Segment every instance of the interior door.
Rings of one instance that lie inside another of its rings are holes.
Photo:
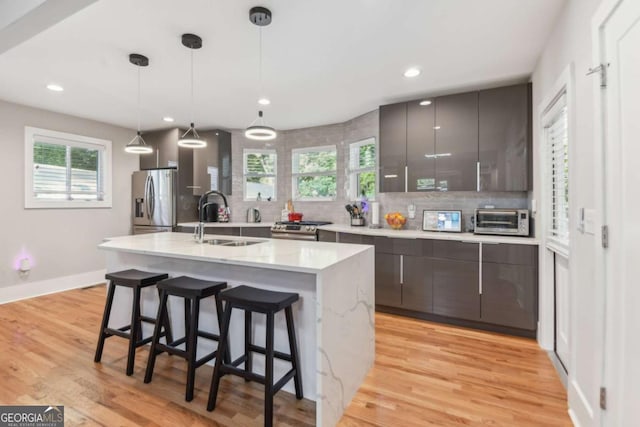
[[[608,1],[603,8],[607,7],[602,24],[599,28],[601,56],[601,62],[609,65],[607,72],[606,90],[602,92],[604,127],[604,146],[602,152],[605,157],[604,170],[604,217],[609,229],[609,248],[603,250],[605,262],[605,285],[607,306],[605,312],[605,382],[608,387],[609,405],[603,415],[605,425],[636,425],[640,419],[640,344],[640,281],[640,264],[637,259],[640,252],[640,223],[637,217],[640,206],[638,191],[640,180],[640,3],[636,0],[623,0],[619,2]]]

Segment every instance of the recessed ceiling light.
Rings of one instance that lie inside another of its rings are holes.
[[[174,118],[167,116],[165,117],[163,117],[163,121],[171,123],[174,122]]]
[[[266,98],[260,98],[258,101],[259,104],[262,105],[268,105],[270,104],[270,100]]]
[[[420,106],[427,106],[432,104],[432,101],[428,100],[424,100],[419,103]]]
[[[64,91],[64,88],[61,86],[60,85],[51,83],[46,86],[47,88],[48,89],[55,92],[60,92]]]
[[[418,76],[421,72],[418,68],[414,67],[411,67],[404,72],[404,76],[410,78]]]

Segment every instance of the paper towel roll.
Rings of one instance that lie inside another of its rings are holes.
[[[371,216],[370,221],[371,225],[379,225],[379,213],[380,207],[378,202],[371,202]]]

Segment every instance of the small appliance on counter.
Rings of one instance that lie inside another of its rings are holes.
[[[423,210],[423,231],[462,232],[462,215],[461,211],[449,210]]]
[[[475,214],[475,234],[509,235],[520,236],[529,236],[529,211],[525,209],[476,209]]]
[[[319,240],[318,226],[331,224],[331,222],[319,221],[281,221],[275,223],[271,228],[271,238],[276,239],[304,240],[317,241]]]
[[[261,215],[259,209],[255,208],[249,208],[247,211],[247,222],[250,223],[257,223],[261,222]]]

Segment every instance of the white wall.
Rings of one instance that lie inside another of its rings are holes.
[[[594,111],[595,99],[592,79],[598,76],[586,77],[586,72],[592,66],[591,19],[601,0],[569,0],[557,22],[533,73],[534,153],[540,153],[540,128],[538,110],[543,99],[549,96],[557,79],[569,64],[574,65],[574,133],[569,143],[574,144],[571,154],[570,189],[570,221],[571,227],[570,266],[572,302],[572,352],[574,357],[569,374],[569,402],[574,420],[583,425],[591,425],[594,410],[597,415],[601,373],[602,349],[596,348],[601,330],[601,319],[596,319],[597,307],[601,303],[594,274],[596,236],[579,233],[576,229],[576,215],[580,207],[594,208],[594,181],[592,176],[594,161]],[[540,164],[538,156],[534,164],[534,197],[539,203],[539,213],[547,208],[540,196],[541,185]]]
[[[126,154],[123,149],[133,135],[134,131],[98,122],[0,101],[0,175],[0,227],[2,227],[0,243],[0,303],[14,296],[21,297],[75,286],[88,285],[93,283],[78,283],[98,276],[82,274],[104,270],[104,256],[95,248],[104,237],[128,234],[130,229],[130,213],[131,173],[138,169],[139,161],[137,155]],[[112,141],[113,161],[113,206],[109,209],[24,209],[24,126],[31,126],[105,139]],[[28,277],[22,279],[13,267],[21,254],[29,254],[33,261],[33,267]]]

